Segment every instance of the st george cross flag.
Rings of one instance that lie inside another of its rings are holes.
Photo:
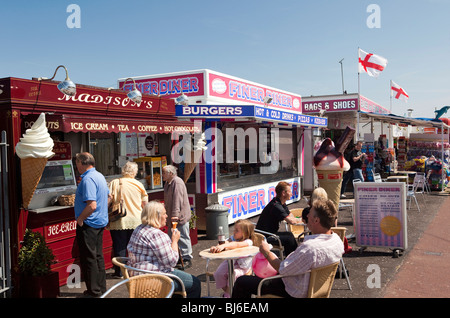
[[[406,102],[408,101],[409,96],[400,86],[391,80],[391,96],[393,96],[397,99],[400,99]]]
[[[360,49],[358,49],[359,60],[358,65],[358,73],[365,72],[370,76],[374,77],[378,77],[380,72],[383,71],[386,66],[388,61],[383,57],[370,53],[368,53]]]

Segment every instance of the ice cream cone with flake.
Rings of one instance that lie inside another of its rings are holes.
[[[41,113],[39,117],[35,122],[30,129],[27,129],[24,135],[16,145],[15,150],[16,153],[20,159],[21,167],[22,195],[24,209],[28,207],[41,178],[47,162],[54,154],[53,151],[53,141],[48,132],[45,119],[45,113]]]
[[[342,152],[346,149],[341,150],[340,144],[346,143],[345,148],[348,143],[348,138],[353,138],[354,130],[350,128],[346,130],[346,134],[339,140],[339,145],[335,148],[333,142],[328,137],[324,140],[314,157],[314,166],[316,170],[320,187],[324,188],[326,191],[329,199],[333,201],[337,209],[339,209],[341,187],[344,171],[348,171],[350,169],[350,165],[346,160],[341,152],[335,150],[339,148]]]

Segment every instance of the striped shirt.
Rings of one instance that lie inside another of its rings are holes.
[[[173,250],[171,247],[171,240],[168,235],[160,230],[147,225],[141,224],[134,230],[127,247],[129,259],[130,259],[128,265],[139,269],[170,273],[176,265],[178,260],[178,252]]]
[[[293,297],[300,298],[306,298],[309,284],[310,273],[298,275],[314,268],[326,266],[339,261],[344,252],[344,246],[342,241],[338,235],[334,233],[332,234],[322,234],[306,236],[305,241],[283,261],[281,262],[279,272],[282,275],[297,275],[282,278],[285,285],[286,292]]]

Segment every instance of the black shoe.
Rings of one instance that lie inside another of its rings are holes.
[[[192,263],[190,259],[184,259],[183,261],[184,267],[185,269],[190,268],[192,267]]]
[[[93,293],[88,290],[86,290],[83,292],[83,296],[86,298],[98,298],[102,295],[100,294],[98,295]]]

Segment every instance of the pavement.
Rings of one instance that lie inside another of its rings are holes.
[[[408,213],[407,231],[408,235],[408,248],[397,257],[393,251],[388,248],[378,247],[369,247],[362,251],[356,244],[354,240],[349,239],[349,244],[352,248],[352,252],[344,255],[344,261],[350,275],[351,291],[345,279],[336,278],[329,298],[450,298],[450,281],[447,276],[450,271],[450,246],[447,234],[450,226],[450,214],[447,207],[450,203],[450,195],[437,192],[423,195],[417,195],[421,211],[420,212],[412,205]],[[206,260],[199,257],[199,252],[216,244],[215,240],[208,240],[205,232],[199,231],[198,244],[193,246],[193,266],[185,271],[196,276],[202,281],[202,297],[221,297],[222,291],[215,288],[214,282],[210,282],[210,292],[208,296],[205,273]],[[348,236],[354,232],[350,209],[341,209],[339,213],[338,226],[346,226]],[[82,298],[85,286],[82,281],[80,288],[70,288],[66,285],[60,288],[60,298]],[[126,287],[122,286],[109,296],[116,298],[127,298],[127,293]],[[112,278],[110,268],[107,272],[107,285],[108,289],[121,280]],[[302,200],[289,206],[290,209],[306,206],[306,201]],[[211,269],[220,263],[210,262]],[[352,198],[352,193],[348,191],[347,196]],[[256,216],[252,221],[257,222]]]

